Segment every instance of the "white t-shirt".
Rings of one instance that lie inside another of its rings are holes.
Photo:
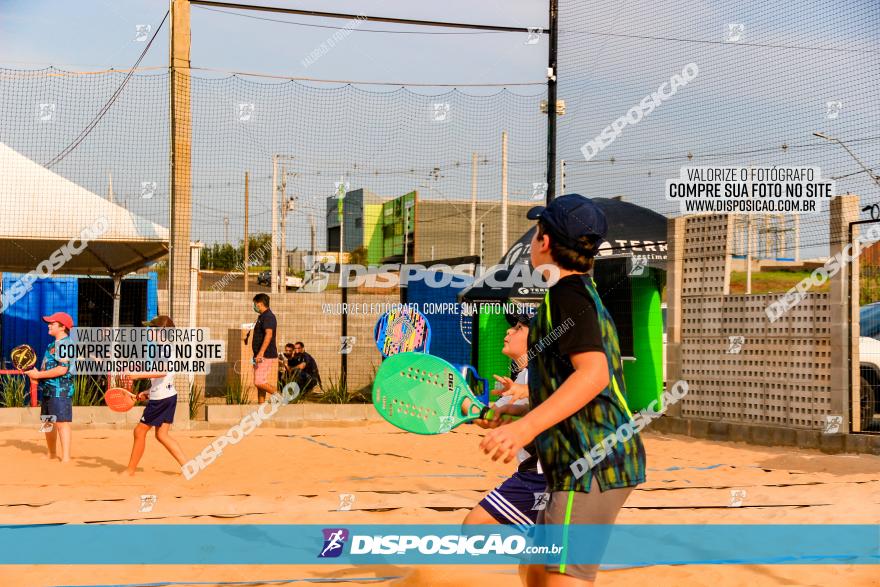
[[[151,384],[149,392],[149,400],[161,400],[176,395],[176,390],[174,387],[174,373],[166,373],[163,377],[151,379]]]
[[[528,385],[528,369],[524,369],[518,373],[514,382],[518,384]],[[522,448],[517,455],[518,462],[521,463],[532,456],[529,452]],[[510,403],[512,396],[503,396],[495,402],[495,406],[499,407]],[[528,405],[529,401],[527,397],[519,400],[515,401],[513,405]],[[537,469],[538,473],[543,473],[540,462],[537,462]]]

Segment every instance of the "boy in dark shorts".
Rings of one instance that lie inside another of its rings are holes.
[[[65,463],[70,461],[72,409],[72,398],[74,394],[73,375],[73,363],[67,357],[73,356],[72,352],[59,354],[57,350],[59,346],[70,343],[67,339],[73,324],[72,316],[62,312],[58,312],[42,318],[47,324],[49,335],[55,339],[46,349],[41,365],[41,369],[32,369],[26,372],[29,378],[39,381],[39,391],[41,399],[41,419],[51,423],[51,429],[45,433],[48,450],[48,458],[53,460],[57,458],[57,437],[61,438],[61,461]]]
[[[511,524],[524,531],[535,525],[546,498],[546,483],[533,446],[528,446],[517,454],[518,466],[517,471],[500,485],[488,493],[467,515],[463,524]],[[518,367],[523,367],[521,361],[526,357],[529,326],[529,316],[524,313],[505,315],[511,326],[506,333],[502,353],[513,360]],[[495,376],[502,385],[502,397],[494,403],[494,409],[509,404],[528,406],[527,369],[520,369],[514,379]],[[491,423],[476,419],[475,424],[490,428]]]
[[[147,433],[151,427],[155,429],[156,438],[178,462],[182,467],[187,461],[178,443],[170,434],[177,403],[177,394],[174,384],[174,373],[145,372],[125,374],[132,380],[149,379],[151,386],[149,392],[140,392],[137,396],[138,400],[149,399],[140,421],[133,431],[134,439],[130,460],[125,473],[131,476],[135,474],[138,464],[144,453]],[[160,315],[145,323],[146,326],[157,328],[175,328],[171,317]]]
[[[559,281],[550,287],[530,326],[529,349],[535,354],[529,361],[529,389],[531,410],[515,422],[496,419],[491,424],[498,426],[484,437],[480,447],[495,460],[502,458],[508,463],[520,449],[534,439],[551,497],[537,523],[566,526],[572,524],[611,525],[634,487],[645,481],[645,452],[638,433],[617,443],[590,469],[577,475],[571,465],[633,418],[626,401],[618,339],[614,323],[599,296],[588,272],[608,227],[603,213],[591,200],[575,194],[555,198],[548,207],[534,207],[526,216],[539,222],[530,246],[532,266],[555,265],[559,272]],[[593,585],[599,564],[568,564],[566,554],[572,549],[587,549],[600,556],[607,544],[566,544],[563,538],[562,558],[558,565],[534,565],[528,568],[528,585]],[[495,413],[524,414],[526,409],[504,406]]]

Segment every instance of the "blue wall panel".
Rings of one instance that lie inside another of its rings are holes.
[[[451,285],[440,288],[427,287],[425,279],[412,279],[408,281],[406,299],[409,304],[417,304],[417,308],[425,314],[431,327],[432,332],[430,354],[440,357],[454,364],[469,364],[471,355],[471,345],[462,335],[460,325],[460,306],[453,306],[451,310],[447,309],[441,312],[426,313],[425,310],[436,309],[438,304],[456,304],[456,297],[461,290],[469,284],[461,284],[461,277],[467,277],[469,282],[473,280],[470,276],[457,276]],[[442,281],[438,276],[434,282]],[[426,272],[432,274],[438,272]]]
[[[147,298],[146,319],[150,320],[158,314],[158,297],[157,293],[158,287],[158,280],[156,271],[148,273],[147,294]]]
[[[77,324],[78,304],[77,277],[54,277],[49,279],[38,279],[33,282],[33,287],[20,299],[8,307],[2,316],[2,358],[7,360],[11,349],[21,344],[30,344],[36,351],[40,358],[50,341],[46,326],[41,317],[57,312],[67,312]],[[24,274],[4,273],[2,283],[3,291],[8,291],[11,286],[21,278]]]

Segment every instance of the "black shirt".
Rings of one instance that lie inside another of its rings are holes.
[[[288,361],[288,365],[293,368],[302,363],[305,363],[305,367],[301,370],[301,376],[320,382],[320,377],[318,371],[318,367],[314,358],[308,353],[303,351],[302,353],[295,353]]]
[[[263,356],[267,359],[271,359],[278,358],[276,343],[277,327],[277,319],[271,310],[267,309],[259,315],[255,323],[252,340],[252,351],[256,357],[261,347],[266,336],[266,329],[272,329],[272,337]]]
[[[583,281],[587,276],[576,274],[564,277],[550,288],[551,310],[551,322],[559,334],[554,346],[563,362],[571,365],[569,355],[582,352],[598,351],[604,353],[601,330],[595,305],[586,288]]]

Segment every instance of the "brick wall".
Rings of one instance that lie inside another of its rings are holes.
[[[684,379],[689,385],[689,393],[667,414],[675,418],[708,420],[726,423],[821,431],[828,415],[842,415],[847,426],[850,402],[857,394],[858,354],[853,357],[854,368],[850,366],[850,344],[858,347],[858,328],[850,332],[851,310],[848,305],[849,267],[832,277],[830,292],[808,294],[806,299],[772,323],[764,310],[782,294],[729,295],[732,217],[701,215],[669,220],[668,325],[668,380]],[[832,201],[829,239],[831,256],[846,242],[848,224],[858,216],[858,196],[842,196]],[[741,352],[729,353],[729,336],[744,336]]]
[[[279,321],[278,336],[280,354],[286,342],[303,341],[307,351],[315,358],[324,382],[339,378],[341,365],[339,352],[341,329],[341,316],[334,307],[341,302],[341,291],[335,290],[321,293],[290,293],[272,296],[271,307]],[[372,370],[379,367],[380,357],[373,338],[373,327],[381,312],[369,313],[370,304],[398,303],[398,293],[377,295],[349,292],[348,302],[367,309],[367,313],[350,314],[348,318],[348,336],[356,336],[356,343],[348,358],[348,373],[349,389],[356,389],[372,384]],[[198,326],[210,329],[212,338],[219,338],[229,343],[229,329],[253,323],[257,316],[252,309],[252,300],[254,293],[201,291],[199,297]],[[223,363],[212,368],[205,381],[207,389],[215,391],[223,388],[229,364]],[[167,290],[159,290],[159,311],[167,311]],[[332,304],[334,309],[332,313],[324,312],[324,304]]]

